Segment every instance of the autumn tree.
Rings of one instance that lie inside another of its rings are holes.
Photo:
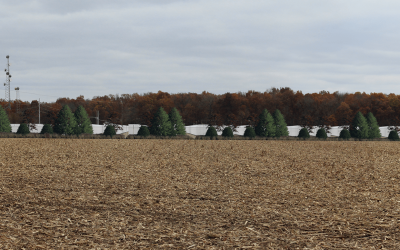
[[[245,107],[242,107],[244,100],[240,94],[233,93],[225,93],[217,102],[217,110],[219,114],[219,123],[216,125],[226,125],[231,126],[234,128],[238,126],[241,119],[244,114],[245,116]]]
[[[57,116],[54,127],[54,132],[58,134],[70,135],[75,133],[74,129],[75,129],[77,123],[76,122],[74,116],[71,111],[71,110],[68,105],[64,105],[62,109],[60,111]]]
[[[351,121],[352,121],[352,117],[351,117],[353,112],[348,104],[344,102],[342,102],[335,112],[335,117],[337,122],[339,126],[348,125],[346,126],[350,125]]]
[[[29,128],[32,129],[36,129],[36,123],[38,123],[38,113],[39,103],[37,100],[33,100],[30,105],[30,107],[27,107],[23,112],[22,119],[22,123],[26,123]]]
[[[54,125],[57,115],[63,106],[68,105],[72,111],[82,105],[90,118],[96,116],[98,110],[100,115],[100,124],[108,123],[113,124],[142,124],[151,127],[151,121],[158,108],[162,106],[168,114],[175,106],[181,116],[183,123],[187,125],[200,124],[208,124],[220,128],[224,126],[250,125],[255,129],[259,116],[265,108],[271,111],[279,109],[285,119],[287,125],[301,125],[310,129],[315,126],[323,128],[329,133],[329,126],[349,126],[357,111],[365,114],[372,112],[380,126],[388,126],[392,129],[399,129],[400,121],[400,96],[395,94],[372,93],[368,94],[359,92],[353,94],[322,91],[318,93],[310,93],[304,94],[300,91],[295,92],[289,88],[272,88],[264,92],[250,91],[244,93],[240,92],[236,93],[214,94],[205,91],[199,94],[195,93],[185,93],[171,94],[160,91],[156,93],[109,95],[95,97],[86,101],[82,95],[74,99],[60,98],[54,103],[41,103],[41,123]],[[16,102],[12,103],[11,109],[7,112],[9,121],[13,123],[26,123],[32,126],[38,122],[38,101],[20,102],[20,108],[17,115]],[[9,104],[3,100],[0,100],[0,105]],[[278,130],[275,136],[280,135]]]
[[[76,123],[76,127],[74,128],[75,134],[79,135],[80,134],[84,133],[85,134],[93,134],[93,129],[90,120],[86,111],[82,105],[79,105],[77,109],[74,114],[74,116]]]

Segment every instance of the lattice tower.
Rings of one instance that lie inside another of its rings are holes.
[[[7,109],[11,110],[11,105],[10,88],[11,76],[9,68],[10,66],[9,59],[9,55],[6,56],[7,60],[7,68],[5,69],[6,75],[6,82],[4,83],[5,89],[5,101],[8,102],[8,106],[5,107],[5,109]]]

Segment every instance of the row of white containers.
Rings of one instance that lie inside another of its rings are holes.
[[[198,125],[185,126],[186,132],[197,136],[200,135],[205,135],[208,127],[208,125],[204,124],[200,124]],[[121,125],[122,130],[118,130],[117,134],[128,132],[129,134],[136,135],[141,125],[139,124],[131,124],[127,125]],[[297,136],[302,126],[288,126],[289,136]],[[92,124],[94,134],[102,134],[105,129],[105,125],[98,125]],[[331,128],[330,133],[328,133],[328,137],[335,136],[339,136],[340,132],[341,132],[342,128],[336,126]],[[243,125],[236,128],[237,131],[234,132],[234,134],[239,135],[243,135],[247,125]],[[380,127],[382,137],[388,137],[390,131],[389,131],[388,127]],[[36,129],[31,129],[30,132],[33,133],[40,133],[40,132],[44,124],[36,124]],[[20,124],[11,124],[12,128],[12,132],[16,133]],[[310,135],[315,137],[318,128],[314,128]],[[218,134],[221,135],[223,131],[218,131]]]

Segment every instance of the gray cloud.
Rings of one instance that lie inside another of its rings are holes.
[[[12,87],[20,86],[22,100],[40,99],[46,101],[53,101],[58,97],[74,98],[82,94],[87,98],[99,95],[167,91],[172,93],[209,91],[219,93],[254,90],[263,91],[272,87],[288,87],[305,92],[333,91],[398,93],[396,86],[400,79],[400,40],[398,11],[400,2],[394,1],[364,1],[360,3],[339,0],[331,1],[304,0],[266,1],[199,0],[195,1],[105,1],[56,1],[46,0],[9,2],[1,0],[0,18],[1,24],[0,56],[10,55],[13,78]]]

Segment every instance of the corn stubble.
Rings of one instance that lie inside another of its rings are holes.
[[[0,139],[0,248],[30,249],[65,248],[97,248],[126,249],[149,248],[182,249],[226,249],[241,248],[270,249],[381,248],[400,248],[399,213],[400,144],[389,142],[245,141],[115,140]]]

